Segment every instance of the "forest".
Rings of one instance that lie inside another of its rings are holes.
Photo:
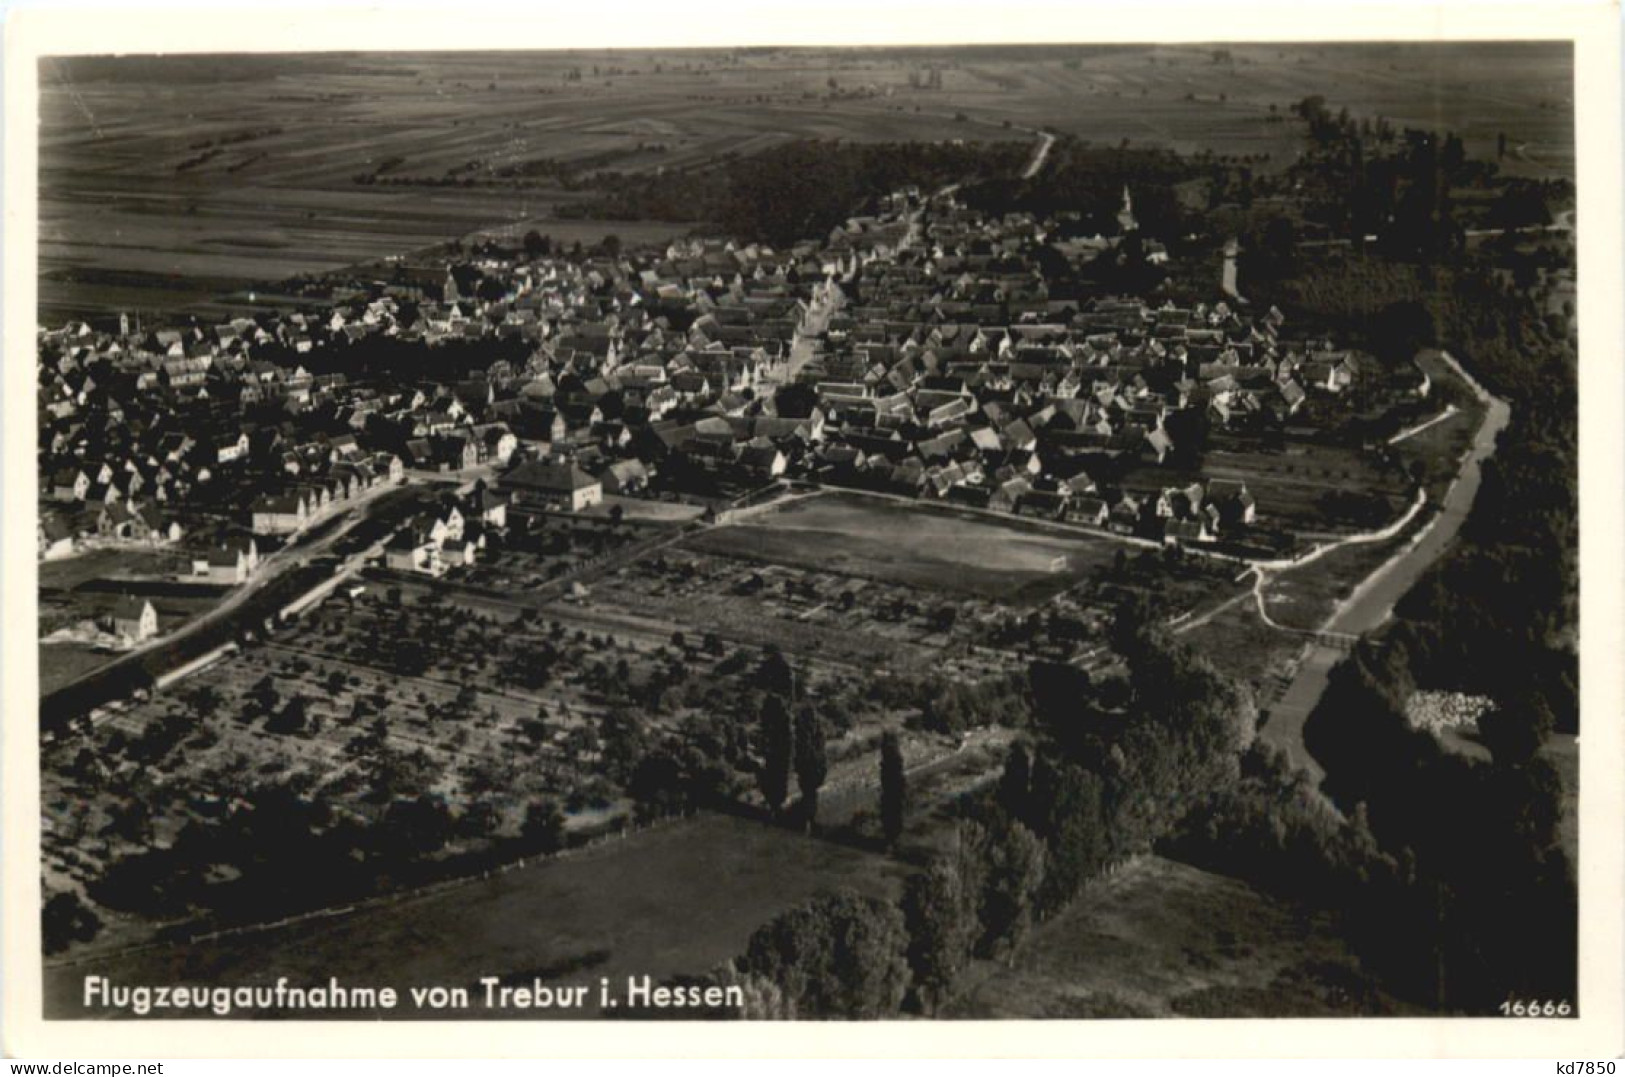
[[[1030,144],[1022,141],[861,143],[802,139],[744,157],[729,156],[707,167],[648,174],[596,173],[595,185],[601,193],[596,199],[558,208],[560,216],[704,223],[744,242],[762,242],[781,247],[819,238],[889,193],[911,184],[927,190],[984,176],[1014,175],[1032,154]]]

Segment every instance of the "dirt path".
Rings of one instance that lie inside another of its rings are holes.
[[[1037,132],[1038,136],[1042,141],[1036,149],[1033,157],[1021,174],[1022,180],[1029,180],[1036,176],[1045,164],[1050,151],[1056,140],[1055,137],[1045,132]]]

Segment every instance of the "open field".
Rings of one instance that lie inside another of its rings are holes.
[[[63,642],[64,643],[41,644],[38,649],[39,673],[39,686],[41,694],[51,692],[106,664],[117,657],[115,653],[86,644]]]
[[[979,597],[1030,600],[1048,597],[1097,567],[1109,564],[1120,545],[1108,540],[1040,528],[1015,518],[1006,523],[983,515],[893,501],[842,492],[800,501],[750,519],[747,523],[709,531],[686,542],[691,548],[717,553]]]
[[[269,983],[285,975],[293,985],[325,984],[330,976],[348,984],[419,985],[475,986],[483,976],[503,976],[527,985],[532,977],[589,982],[603,975],[623,983],[629,975],[650,975],[657,980],[681,973],[702,973],[743,951],[754,927],[821,890],[849,887],[884,898],[897,894],[904,866],[880,856],[730,816],[704,815],[470,883],[374,905],[323,921],[77,963],[46,972],[46,1014],[57,1018],[76,1015],[82,975],[105,975],[124,983]],[[464,1014],[521,1018],[587,1016],[592,1013],[541,1010]],[[390,1016],[416,1018],[436,1016],[403,1008]]]
[[[189,567],[185,556],[177,551],[146,549],[110,545],[82,552],[67,558],[43,562],[39,566],[39,586],[42,591],[74,589],[87,581],[110,577],[131,578],[170,578]]]
[[[1256,891],[1244,882],[1153,856],[1130,863],[1116,874],[1092,885],[1067,911],[1037,928],[1018,954],[1013,969],[984,961],[967,974],[968,988],[945,1009],[944,1016],[963,1019],[1055,1019],[1159,1017],[1324,1017],[1395,1013],[1395,1007],[1360,973],[1357,961],[1325,915],[1312,913]]]
[[[563,215],[592,191],[564,188],[549,169],[643,171],[704,167],[793,138],[880,140],[1020,139],[1045,126],[1103,144],[1132,143],[1262,157],[1256,168],[1284,167],[1300,147],[1301,130],[1268,115],[1336,84],[1330,107],[1463,134],[1469,154],[1488,157],[1503,131],[1511,148],[1502,169],[1537,176],[1572,175],[1571,77],[1563,45],[1231,45],[1224,60],[1207,48],[1059,46],[1037,48],[687,51],[54,58],[40,67],[40,310],[47,321],[126,310],[170,309],[285,278],[400,254],[475,232],[538,229],[566,241],[659,241],[687,227],[650,222],[566,220]],[[935,67],[941,89],[915,86]]]

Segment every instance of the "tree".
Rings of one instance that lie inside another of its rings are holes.
[[[794,727],[794,765],[805,824],[809,830],[816,826],[819,792],[827,776],[826,735],[821,717],[813,707],[804,704],[796,713]]]
[[[1496,707],[1479,718],[1478,727],[1481,738],[1499,765],[1521,765],[1534,757],[1554,729],[1555,719],[1543,696],[1535,692],[1528,692],[1510,705]]]
[[[101,920],[79,897],[77,893],[69,891],[55,894],[46,901],[42,909],[42,937],[45,954],[54,954],[66,949],[73,942],[88,942],[95,938],[102,926]]]
[[[998,803],[1012,818],[1027,819],[1028,801],[1031,790],[1033,764],[1027,745],[1019,741],[1010,745],[998,788]]]
[[[1031,927],[1045,870],[1045,849],[1041,840],[1019,822],[1002,818],[989,833],[987,883],[983,893],[981,911],[982,933],[978,951],[990,957],[1002,947],[1013,965],[1015,952]]]
[[[266,723],[266,732],[281,734],[293,734],[305,731],[307,720],[306,700],[301,696],[295,695],[283,708]]]
[[[908,957],[921,1007],[927,1015],[934,1013],[942,998],[968,963],[977,930],[975,895],[967,892],[964,879],[954,861],[947,859],[934,860],[927,872],[911,875],[905,884],[902,906],[909,937]]]
[[[681,763],[665,750],[657,750],[645,756],[636,766],[627,785],[628,792],[635,802],[638,821],[645,823],[655,819],[686,812],[690,806],[688,781]]]
[[[395,853],[408,856],[434,853],[442,849],[452,835],[452,822],[449,811],[440,799],[427,792],[411,799],[393,801],[385,813],[381,826],[381,834],[387,849]]]
[[[1404,300],[1392,303],[1381,309],[1371,321],[1368,328],[1373,352],[1381,359],[1391,364],[1410,362],[1421,348],[1431,345],[1439,337],[1434,317],[1428,307],[1416,300]]]
[[[201,717],[206,717],[211,715],[216,711],[223,701],[221,694],[211,685],[203,684],[194,689],[189,695],[188,700],[194,711]]]
[[[1102,784],[1096,775],[1082,767],[1041,758],[1034,770],[1029,813],[1015,816],[1046,842],[1047,857],[1043,889],[1039,896],[1040,909],[1057,909],[1073,898],[1088,879],[1099,873],[1111,856],[1110,837],[1104,812]]]
[[[763,659],[757,671],[757,682],[762,691],[788,699],[794,699],[794,671],[778,647],[770,644],[765,651]]]
[[[270,675],[266,674],[252,686],[248,694],[263,710],[270,711],[274,709],[279,700],[280,696]]]
[[[781,811],[788,796],[793,748],[793,737],[790,715],[782,697],[770,694],[764,702],[761,714],[762,761],[758,773],[759,788],[770,810],[776,815]]]
[[[565,828],[565,818],[557,803],[551,799],[545,799],[529,804],[521,830],[521,838],[544,854],[551,854],[562,848]]]
[[[769,922],[753,934],[739,963],[743,973],[759,975],[778,985],[798,1014],[807,1017],[874,1019],[894,1015],[901,1003],[908,985],[907,932],[902,912],[892,904],[845,890],[814,898]]]
[[[468,805],[456,818],[454,828],[457,835],[464,838],[479,839],[488,837],[496,831],[501,822],[500,817],[493,805],[484,800],[476,800]]]
[[[880,751],[880,813],[883,835],[888,848],[894,849],[903,832],[906,814],[906,774],[899,740],[895,732],[889,730],[883,735]]]

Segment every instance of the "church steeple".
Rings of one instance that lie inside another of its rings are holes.
[[[1117,218],[1121,231],[1125,233],[1136,230],[1138,226],[1137,222],[1133,215],[1131,195],[1126,183],[1123,190],[1123,202]]]

